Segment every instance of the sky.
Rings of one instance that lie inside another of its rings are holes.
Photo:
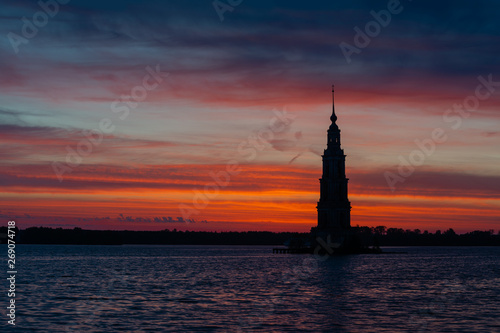
[[[308,231],[316,225],[321,163],[332,106],[331,84],[335,84],[335,106],[346,162],[352,225],[393,227],[434,231],[452,228],[458,232],[500,229],[500,3],[496,1],[324,1],[202,0],[114,1],[46,0],[38,1],[6,0],[0,6],[0,215],[3,221],[16,220],[19,227],[41,226],[98,229],[158,230],[164,229],[225,231],[230,230]]]

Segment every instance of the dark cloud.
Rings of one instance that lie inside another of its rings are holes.
[[[404,182],[400,182],[395,186],[396,190],[392,192],[385,179],[384,172],[388,171],[397,173],[397,167],[391,168],[374,170],[369,172],[357,171],[356,170],[349,172],[350,184],[350,188],[354,193],[365,194],[395,195],[418,196],[441,197],[467,197],[500,199],[500,176],[496,175],[482,175],[444,170],[416,169],[413,174],[406,178]]]
[[[26,47],[26,53],[21,58],[7,57],[3,67],[11,72],[9,87],[22,84],[29,76],[37,82],[43,68],[45,79],[47,70],[52,68],[50,84],[58,81],[57,74],[62,68],[70,67],[76,77],[85,78],[85,72],[107,77],[126,68],[142,70],[145,65],[160,61],[176,75],[184,77],[173,90],[177,97],[208,99],[202,94],[198,94],[200,78],[216,87],[220,85],[222,89],[211,89],[211,98],[220,102],[225,95],[231,94],[231,87],[244,84],[249,91],[269,99],[264,93],[269,90],[262,82],[291,90],[296,86],[305,89],[317,90],[335,80],[347,90],[370,90],[382,85],[385,92],[407,94],[408,90],[401,91],[400,86],[417,89],[426,96],[436,95],[436,86],[422,82],[435,82],[437,78],[446,85],[456,88],[460,94],[477,75],[498,72],[500,66],[496,56],[500,50],[500,24],[498,18],[500,3],[493,1],[475,1],[473,5],[467,1],[400,1],[405,10],[393,16],[390,24],[381,31],[360,54],[353,55],[353,64],[347,64],[339,47],[341,41],[353,44],[354,26],[362,27],[373,18],[369,12],[386,9],[387,2],[356,1],[314,2],[292,1],[244,1],[231,12],[226,12],[226,19],[221,23],[210,1],[200,1],[194,6],[188,1],[75,1],[63,6],[56,25],[46,27]],[[8,1],[4,6],[30,14],[38,7],[29,1],[12,2]],[[70,48],[74,46],[81,49],[81,54],[63,58],[48,48]],[[29,52],[32,63],[20,62]],[[11,51],[7,44],[3,52]],[[9,18],[9,30],[13,24]]]
[[[68,155],[68,148],[74,151],[78,151],[78,145],[91,145],[91,153],[82,155],[82,163],[90,163],[103,158],[119,160],[123,163],[120,158],[140,159],[144,162],[149,158],[153,158],[160,153],[183,145],[172,141],[151,140],[121,135],[107,134],[97,131],[91,132],[87,129],[34,126],[0,125],[0,138],[3,143],[0,147],[0,154],[3,158],[3,163],[28,163],[33,161],[64,162]],[[89,138],[95,141],[90,142]]]

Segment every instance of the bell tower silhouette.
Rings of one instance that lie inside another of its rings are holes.
[[[317,205],[318,219],[317,231],[328,234],[335,237],[345,236],[345,232],[350,229],[350,216],[351,206],[348,197],[348,180],[345,173],[345,155],[340,142],[340,130],[336,123],[337,117],[335,113],[334,100],[334,90],[332,84],[332,101],[333,107],[332,114],[330,118],[331,124],[327,132],[327,147],[322,155],[323,167],[322,177],[320,180],[320,198]]]

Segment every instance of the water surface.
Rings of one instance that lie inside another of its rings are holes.
[[[500,247],[420,247],[398,248],[408,254],[358,255],[337,257],[321,260],[311,255],[274,255],[269,246],[100,246],[26,245],[17,245],[17,332],[23,332],[266,332],[500,332]],[[2,306],[3,327],[7,327],[7,318]]]

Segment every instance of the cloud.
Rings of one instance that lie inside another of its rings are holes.
[[[500,131],[489,131],[487,132],[483,132],[482,135],[486,137],[491,137],[500,136]]]
[[[225,170],[225,165],[200,165],[196,164],[186,165],[143,165],[139,168],[122,167],[115,165],[82,165],[72,173],[65,175],[64,181],[60,183],[49,164],[30,165],[4,166],[0,168],[0,178],[6,193],[10,190],[21,191],[76,192],[97,190],[111,193],[115,191],[140,189],[184,191],[191,194],[194,189],[202,189],[206,185],[215,181],[212,175]],[[481,198],[500,199],[500,176],[492,175],[479,175],[443,170],[419,169],[403,183],[399,183],[396,193],[391,192],[384,178],[384,169],[370,170],[348,169],[349,189],[351,195],[385,196],[390,199],[400,196],[413,196],[435,198],[445,197],[454,198]],[[318,196],[317,178],[321,177],[321,169],[301,166],[279,165],[239,165],[242,169],[241,173],[230,178],[229,184],[221,188],[222,192],[260,193],[284,190],[290,193],[304,193],[313,197]]]
[[[427,1],[405,4],[405,10],[391,22],[349,66],[345,61],[338,46],[341,41],[352,42],[355,26],[362,26],[371,19],[370,10],[383,10],[365,1],[341,1],[336,4],[303,5],[293,1],[278,1],[271,6],[259,1],[238,6],[231,14],[234,18],[221,24],[211,4],[195,8],[180,1],[165,2],[151,1],[141,6],[128,2],[123,4],[106,6],[95,2],[74,2],[65,7],[58,28],[47,28],[40,37],[51,48],[38,45],[39,38],[33,40],[35,59],[6,58],[2,65],[8,79],[0,83],[6,90],[29,96],[50,96],[56,100],[67,98],[89,101],[114,97],[131,86],[131,76],[139,75],[145,66],[159,63],[176,78],[155,98],[164,101],[175,98],[227,106],[258,105],[289,103],[316,105],[328,103],[324,90],[334,81],[352,101],[413,101],[421,104],[445,98],[463,99],[463,94],[474,88],[471,84],[477,76],[498,72],[499,65],[494,56],[500,49],[496,32],[500,27],[492,12],[499,4],[489,1],[478,2],[471,11],[466,1],[454,2],[453,6],[445,4],[438,6]]]
[[[403,183],[399,183],[396,190],[393,195],[398,196],[411,196],[463,198],[481,198],[500,199],[500,175],[485,175],[465,173],[447,170],[435,170],[422,168],[417,170]],[[384,177],[384,172],[397,170],[397,168],[381,169],[369,171],[353,171],[349,172],[350,184],[350,189],[353,193],[373,195],[383,195],[392,196],[390,189]]]
[[[497,109],[500,93],[481,103],[480,109],[464,121],[464,127],[440,147],[441,153],[428,161],[443,168],[419,168],[394,194],[390,193],[383,176],[388,160],[413,143],[413,139],[443,124],[441,120],[445,110],[474,92],[478,76],[499,72],[499,2],[479,0],[472,6],[465,0],[451,2],[403,1],[404,11],[393,18],[348,65],[339,47],[340,42],[353,43],[355,25],[362,28],[373,18],[369,12],[384,9],[387,4],[364,0],[325,2],[244,0],[221,22],[210,1],[194,7],[189,1],[86,1],[74,0],[61,7],[61,12],[15,55],[6,37],[0,42],[2,106],[0,110],[0,156],[3,162],[0,173],[6,203],[20,207],[30,205],[49,210],[65,209],[65,198],[56,209],[48,205],[52,194],[71,196],[71,200],[83,199],[81,209],[90,201],[108,200],[105,205],[119,205],[111,199],[128,193],[152,196],[141,209],[156,207],[156,216],[165,216],[158,203],[163,193],[189,202],[193,190],[211,182],[209,172],[225,169],[221,161],[234,155],[238,144],[254,127],[260,111],[288,105],[294,105],[301,126],[271,140],[268,148],[221,192],[220,204],[209,213],[234,220],[257,209],[275,219],[283,219],[283,211],[274,212],[269,201],[294,202],[290,206],[304,219],[311,219],[303,208],[316,200],[324,135],[316,134],[317,130],[326,131],[328,121],[319,110],[330,103],[329,85],[335,83],[343,137],[356,163],[349,170],[351,195],[378,197],[393,200],[403,196],[435,199],[454,198],[459,201],[482,198],[497,200],[499,184],[495,159],[469,159],[471,152],[496,157],[493,144],[499,133],[492,126],[500,115]],[[112,102],[141,82],[145,67],[157,65],[171,74],[116,132],[107,135],[85,160],[59,183],[50,165],[52,161],[65,162],[68,146],[75,147],[85,136],[83,129],[93,127]],[[7,1],[3,2],[0,32],[5,37],[9,31],[21,32],[21,16],[31,17],[39,9],[36,1]],[[225,204],[245,213],[225,213]],[[16,199],[19,192],[31,197],[31,202]],[[485,170],[494,170],[489,174],[479,175]],[[295,220],[292,212],[285,218]]]
[[[84,163],[90,164],[96,161],[108,161],[115,164],[123,163],[130,164],[138,164],[137,159],[141,159],[143,163],[158,161],[163,158],[164,152],[169,152],[170,158],[172,158],[186,147],[194,147],[198,144],[167,141],[153,140],[107,134],[100,132],[90,132],[86,129],[34,126],[0,125],[0,138],[5,144],[0,147],[0,155],[4,157],[4,163],[14,164],[33,163],[44,161],[50,162],[59,161],[64,163],[69,151],[78,151],[79,144],[83,142],[92,147],[90,155],[82,155]],[[90,144],[89,138],[95,141]]]

